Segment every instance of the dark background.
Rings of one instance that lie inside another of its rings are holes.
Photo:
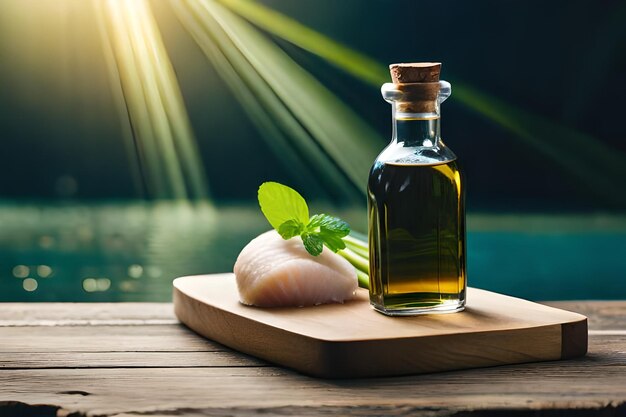
[[[626,145],[623,120],[626,64],[625,43],[626,3],[613,1],[514,1],[442,2],[362,0],[335,1],[331,0],[301,1],[267,0],[263,3],[385,64],[394,62],[431,60],[443,62],[443,78],[453,82],[453,96],[443,107],[442,131],[447,144],[455,151],[466,170],[469,183],[468,206],[470,211],[621,211],[626,209],[623,186],[612,193],[600,193],[542,153],[496,123],[455,101],[454,82],[464,83],[484,93],[574,131],[585,133],[625,161]],[[29,58],[33,68],[12,59],[13,55],[30,56],[23,50],[37,44],[36,33],[28,40],[3,37],[0,61],[0,129],[0,198],[55,199],[120,199],[151,198],[129,172],[129,154],[121,142],[117,120],[119,116],[102,86],[105,67],[67,42],[72,39],[59,39],[49,51]],[[253,200],[259,183],[266,179],[288,182],[298,168],[286,169],[265,144],[204,56],[166,7],[155,7],[156,18],[178,78],[204,161],[212,196],[216,200]],[[357,80],[288,42],[276,39],[285,50],[374,126],[380,134],[380,148],[384,147],[390,132],[390,110],[378,90]],[[64,64],[53,56],[55,48],[64,50]],[[554,137],[567,152],[567,137]],[[590,157],[585,163],[592,169],[599,162]],[[69,21],[83,19],[79,16],[70,16]]]

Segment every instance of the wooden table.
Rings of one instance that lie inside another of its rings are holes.
[[[581,359],[405,377],[352,380],[323,380],[307,377],[236,352],[196,335],[178,323],[173,315],[171,304],[153,303],[86,304],[47,303],[39,304],[0,303],[0,416],[66,416],[70,415],[118,416],[232,416],[274,415],[455,416],[626,416],[626,302],[554,302],[548,304],[587,315],[589,319],[589,354]]]

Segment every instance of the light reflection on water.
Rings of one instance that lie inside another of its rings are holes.
[[[35,300],[39,301],[56,300],[89,301],[120,300],[168,300],[171,296],[171,281],[175,276],[231,270],[231,257],[238,252],[239,239],[227,238],[260,231],[265,228],[262,219],[237,209],[217,210],[207,203],[150,203],[86,205],[82,206],[66,205],[0,205],[2,219],[0,241],[0,300]],[[224,226],[231,225],[225,235]]]
[[[79,205],[46,205],[0,204],[0,301],[167,301],[171,299],[171,280],[178,276],[232,271],[234,260],[245,243],[270,227],[256,206],[236,205],[215,207],[207,203],[175,202],[154,203],[122,203]],[[347,218],[357,218],[361,213],[352,214],[347,212]]]
[[[178,276],[231,271],[238,253],[247,242],[270,227],[255,204],[219,206],[215,207],[205,203],[167,203],[55,204],[23,204],[0,202],[0,301],[171,301],[171,281]],[[626,280],[622,279],[626,264],[626,216],[590,215],[552,216],[500,214],[478,215],[468,215],[468,278],[470,285],[535,300],[558,299],[626,299]],[[314,206],[311,212],[328,212],[344,218],[357,230],[365,231],[365,209],[357,208],[351,210]]]

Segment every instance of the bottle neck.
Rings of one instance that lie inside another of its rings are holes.
[[[406,147],[437,147],[440,139],[440,117],[435,113],[430,114],[410,115],[406,113],[397,113],[394,108],[393,117],[393,141]]]

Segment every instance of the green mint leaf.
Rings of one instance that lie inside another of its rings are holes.
[[[335,232],[322,228],[317,235],[324,243],[330,250],[336,253],[338,251],[346,248],[346,245],[340,235]]]
[[[346,246],[341,237],[347,236],[350,231],[349,225],[344,221],[335,217],[324,214],[317,214],[312,216],[306,228],[307,233],[313,234],[319,237],[323,242],[331,251],[336,252],[341,249],[345,249]]]
[[[350,228],[348,224],[344,221],[338,218],[324,214],[317,214],[312,216],[307,225],[307,230],[314,232],[318,230],[321,231],[325,230],[325,231],[333,233],[341,237],[347,236],[350,232]]]
[[[298,192],[287,186],[274,182],[265,182],[259,187],[258,194],[258,199],[261,210],[273,228],[280,232],[279,230],[282,224],[291,220],[301,223],[303,225],[307,225],[309,221],[309,211],[305,200]]]
[[[287,240],[293,237],[301,234],[304,228],[303,224],[297,221],[292,219],[285,222],[280,225],[277,231],[283,239]]]
[[[308,233],[304,232],[301,236],[304,246],[308,253],[313,256],[317,256],[321,254],[323,249],[323,240],[316,234],[312,233]]]
[[[324,214],[317,214],[309,218],[309,210],[304,198],[297,192],[289,187],[275,182],[265,182],[258,189],[258,201],[263,213],[272,226],[285,241],[299,235],[307,252],[314,256],[318,256],[322,253],[324,246],[334,252],[345,249],[346,245],[342,238],[350,234],[350,227],[346,222],[338,218]]]
[[[326,216],[325,214],[316,214],[312,216],[311,217],[308,223],[307,228],[309,230],[317,230],[320,226],[324,220]]]

